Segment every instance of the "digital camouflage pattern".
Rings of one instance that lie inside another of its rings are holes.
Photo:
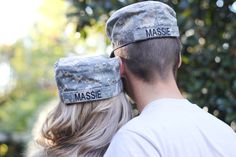
[[[143,2],[135,3],[120,9],[111,15],[106,24],[106,32],[114,47],[113,51],[128,44],[138,41],[145,40],[152,38],[165,37],[179,37],[179,30],[177,25],[176,14],[174,10],[170,7],[162,2],[150,1],[145,1]]]
[[[81,102],[85,102],[105,99],[113,97],[119,94],[123,89],[122,81],[120,77],[119,58],[108,58],[101,56],[97,56],[95,57],[88,57],[84,58],[78,57],[72,57],[62,58],[57,61],[55,65],[55,77],[61,100],[64,104],[69,104]]]

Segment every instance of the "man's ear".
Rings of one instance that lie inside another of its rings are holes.
[[[123,76],[124,74],[124,61],[122,60],[123,59],[118,56],[115,56],[119,59],[120,63],[119,61],[120,65],[119,64],[120,69],[120,75]]]
[[[179,61],[178,68],[181,66],[182,62],[181,52],[179,55]]]

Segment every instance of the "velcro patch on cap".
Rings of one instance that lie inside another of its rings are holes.
[[[134,41],[138,41],[147,39],[151,38],[160,37],[172,37],[172,36],[174,37],[179,36],[179,31],[177,26],[160,26],[158,27],[153,27],[143,28],[135,30],[133,34],[134,36]]]

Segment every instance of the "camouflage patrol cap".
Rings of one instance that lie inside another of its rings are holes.
[[[66,104],[70,104],[75,103],[92,101],[105,99],[113,97],[119,94],[123,89],[122,82],[120,77],[119,58],[108,58],[101,56],[97,56],[95,57],[85,57],[87,58],[72,57],[62,58],[57,61],[55,65],[55,76],[57,85],[59,92],[60,97],[62,102]]]
[[[174,10],[170,7],[162,2],[152,1],[145,1],[143,2],[135,3],[120,9],[111,15],[106,24],[106,32],[114,47],[113,51],[119,48],[135,42],[149,39],[153,38],[170,37],[179,37],[179,30],[177,25],[176,14]],[[114,57],[114,54],[112,52],[111,57]]]

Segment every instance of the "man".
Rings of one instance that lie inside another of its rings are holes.
[[[124,80],[126,91],[131,98],[136,102],[140,115],[129,122],[123,127],[118,132],[114,137],[104,157],[236,157],[236,135],[232,129],[226,124],[203,110],[196,105],[191,103],[181,95],[176,83],[176,79],[177,70],[180,66],[181,62],[180,52],[181,46],[179,39],[179,32],[176,18],[174,10],[167,5],[160,2],[149,1],[145,1],[125,7],[115,12],[108,20],[106,30],[108,36],[112,42],[114,50],[111,56],[119,56],[122,61],[121,72]]]

